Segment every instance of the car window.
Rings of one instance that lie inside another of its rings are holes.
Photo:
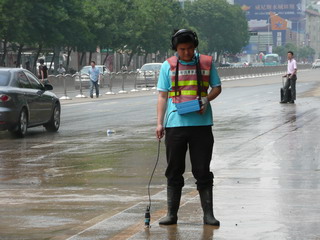
[[[150,64],[148,65],[143,65],[141,69],[143,71],[159,71],[161,67],[161,64]]]
[[[80,72],[82,74],[88,74],[88,72],[90,68],[91,67],[83,67]]]
[[[17,78],[13,78],[11,81],[10,85],[11,87],[15,87],[19,88],[20,86],[19,87],[19,82]]]
[[[30,82],[33,89],[36,89],[43,90],[43,87],[35,76],[30,73],[25,71],[24,73],[26,74]]]
[[[10,80],[10,77],[11,75],[9,71],[0,71],[0,86],[7,86]]]
[[[22,71],[15,74],[17,74],[17,79],[19,83],[19,87],[22,88],[32,88],[29,81],[28,80],[28,79],[25,74]]]

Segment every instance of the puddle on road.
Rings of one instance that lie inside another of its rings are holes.
[[[0,228],[3,235],[13,237],[21,234],[28,237],[23,239],[43,239],[40,233],[46,228],[49,236],[55,231],[54,235],[61,233],[67,228],[71,228],[100,215],[111,216],[120,211],[139,202],[147,200],[147,184],[156,159],[157,141],[154,136],[154,126],[149,126],[132,130],[128,128],[116,129],[115,133],[108,136],[106,131],[101,131],[65,137],[62,141],[57,137],[51,136],[43,139],[35,133],[24,139],[12,139],[11,144],[0,138],[0,143],[3,148],[0,157],[0,186],[1,190],[0,197]],[[163,175],[165,163],[164,154],[162,150],[160,162],[153,181],[154,186],[151,192],[157,192],[164,188],[165,180]]]

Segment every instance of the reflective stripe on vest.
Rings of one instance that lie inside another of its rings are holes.
[[[178,80],[178,89],[179,90],[175,91],[175,79],[177,60],[178,60],[175,55],[167,60],[170,65],[170,72],[172,89],[169,93],[169,97],[172,98],[173,103],[178,103],[193,100],[198,98],[198,83],[197,78],[196,65],[184,65],[179,63]],[[212,56],[200,55],[200,68],[202,75],[202,84],[201,95],[202,97],[207,96],[207,91],[209,86],[211,65],[212,65]]]
[[[177,96],[182,96],[180,95],[189,96],[198,96],[198,94],[196,90],[182,90],[177,92]],[[175,92],[169,92],[169,97],[173,97],[175,96]],[[205,92],[201,92],[201,96],[203,97],[207,96],[207,93]],[[193,99],[195,99],[194,97]]]

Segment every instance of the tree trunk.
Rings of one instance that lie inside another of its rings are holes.
[[[55,48],[54,46],[54,51],[55,55],[53,56],[56,56],[52,59],[54,59],[54,74],[57,74],[58,73],[57,70],[59,66],[60,62],[60,50],[61,48],[56,46]]]
[[[132,51],[129,56],[128,63],[127,61],[127,66],[130,66],[132,59],[135,53],[136,52]]]
[[[7,40],[5,37],[3,45],[3,54],[0,60],[0,66],[6,67],[5,66],[5,62],[7,51]]]
[[[80,59],[80,67],[79,70],[83,65],[83,60],[85,56],[86,52],[82,52]]]
[[[219,57],[220,59],[221,52],[217,52],[217,58],[215,60],[216,63],[220,62],[219,61]]]
[[[22,50],[24,46],[24,44],[20,44],[19,46],[17,59],[16,64],[17,69],[19,66],[20,68],[21,60]]]
[[[42,44],[39,44],[39,45],[35,58],[33,64],[33,66],[32,70],[33,68],[33,72],[36,76],[40,75],[37,73],[37,63],[40,53],[42,49]]]
[[[54,51],[53,56],[51,60],[50,65],[48,71],[48,75],[51,71],[51,69],[55,56],[56,56],[56,52],[53,50]]]
[[[68,47],[67,51],[68,55],[67,53],[67,58],[66,71],[68,71],[70,59],[71,51],[72,53],[72,48],[70,47],[71,48]]]
[[[89,57],[89,62],[88,64],[89,66],[92,60],[92,52],[90,50]]]
[[[105,58],[104,57],[103,65],[105,65],[108,57],[109,56],[108,51]]]
[[[144,65],[147,61],[147,57],[148,55],[147,51],[144,56]]]

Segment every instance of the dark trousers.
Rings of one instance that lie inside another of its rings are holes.
[[[286,102],[289,98],[288,97],[288,90],[290,86],[291,90],[291,98],[292,100],[296,100],[296,82],[297,78],[295,75],[291,78],[287,78],[287,79],[284,86],[284,99]]]
[[[177,187],[184,187],[184,180],[183,175],[185,171],[185,161],[187,149],[189,148],[190,157],[193,176],[195,177],[198,191],[199,190],[213,185],[213,174],[210,170],[210,165],[214,141],[211,126],[200,126],[196,127],[186,127],[166,128],[165,141],[166,146],[167,166],[165,174],[168,186]]]
[[[99,86],[98,81],[94,82],[95,81],[90,80],[90,96],[93,96],[93,88],[95,88],[96,93],[96,97],[99,97]]]

